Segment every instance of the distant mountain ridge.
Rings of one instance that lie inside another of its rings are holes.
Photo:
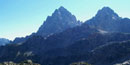
[[[17,37],[11,42],[14,43],[22,43],[26,41],[28,39],[35,35],[37,33],[32,33],[32,34],[25,37]]]

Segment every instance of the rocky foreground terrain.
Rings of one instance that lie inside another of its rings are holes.
[[[11,61],[7,62],[0,63],[0,65],[41,65],[37,63],[33,63],[31,60],[27,60],[19,63],[15,63]]]

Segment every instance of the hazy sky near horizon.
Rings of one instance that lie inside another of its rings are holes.
[[[111,8],[117,13],[120,15],[118,16],[130,18],[130,0],[0,0],[0,38],[6,38],[12,40],[16,37],[23,37],[37,31],[39,27],[43,24],[43,21],[45,21],[47,16],[50,16],[55,10],[61,6],[65,7],[67,9],[73,14],[77,17],[78,20],[85,21],[89,19],[95,15],[99,9],[100,9],[105,6],[107,6]]]

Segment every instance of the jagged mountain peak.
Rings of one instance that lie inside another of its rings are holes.
[[[62,6],[61,6],[57,9],[61,11],[68,10]]]
[[[106,11],[104,10],[109,11],[114,11],[109,7],[104,7],[100,10],[104,11],[102,10]]]
[[[46,21],[43,22],[43,23],[35,34],[32,34],[24,38],[23,37],[21,38],[17,38],[12,42],[14,43],[18,43],[26,41],[27,39],[35,35],[45,36],[49,36],[56,33],[59,33],[66,30],[66,29],[73,28],[74,27],[83,24],[79,21],[77,21],[76,17],[70,13],[67,9],[62,6],[60,7],[54,11],[55,12],[51,14],[53,15],[47,17]]]
[[[81,24],[81,23],[77,21],[76,17],[73,15],[66,9],[62,6],[60,8],[56,9],[52,15],[53,16],[48,16],[46,20],[43,24],[39,29],[37,33],[38,35],[42,35],[45,36],[50,34],[57,33],[61,32],[69,28],[71,28]]]
[[[56,15],[56,17],[61,16],[61,17],[66,16],[71,16],[72,15],[67,9],[62,6],[60,7],[54,11],[55,12],[51,15],[55,17]]]
[[[122,32],[129,33],[130,32],[128,28],[129,28],[130,21],[129,23],[130,20],[128,18],[127,21],[125,17],[124,19],[119,16],[117,16],[119,15],[115,13],[114,10],[110,9],[112,8],[106,7],[104,7],[98,11],[96,15],[96,16],[91,19],[85,22],[87,23],[87,24],[93,27],[95,27],[102,30],[110,32]]]
[[[119,18],[118,14],[115,13],[114,10],[113,10],[109,7],[104,7],[98,11],[96,15],[96,17],[101,18],[105,18],[103,17],[107,18],[110,18],[115,19]]]
[[[110,9],[112,8],[106,7],[104,7],[98,11],[95,17],[94,17],[88,21],[86,23],[94,27],[98,28],[102,30],[111,32],[112,31],[117,32],[119,28],[119,24],[120,26],[119,21],[121,18],[122,17],[117,16],[119,15],[115,13],[114,10]]]

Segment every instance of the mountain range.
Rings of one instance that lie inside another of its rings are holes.
[[[68,65],[74,62],[84,61],[90,63],[88,64],[97,65],[114,65],[120,63],[126,62],[126,61],[130,60],[130,29],[129,31],[130,25],[130,19],[126,18],[122,18],[115,13],[112,9],[108,7],[104,7],[98,11],[96,15],[92,18],[83,23],[77,20],[75,16],[71,14],[68,10],[63,7],[59,7],[61,8],[55,10],[52,16],[48,16],[45,22],[42,24],[37,32],[32,34],[29,36],[21,38],[17,38],[11,43],[16,43],[14,44],[10,44],[3,46],[0,47],[0,62],[9,61],[19,62],[23,61],[27,59],[31,59],[33,61],[42,65]]]

